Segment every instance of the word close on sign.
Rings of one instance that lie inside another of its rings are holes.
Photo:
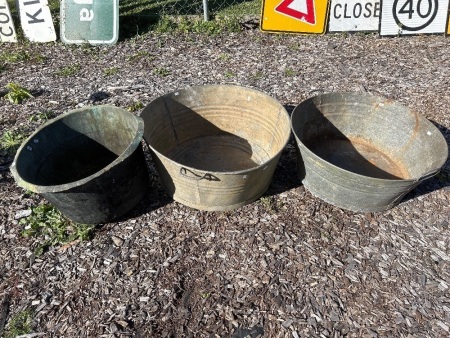
[[[360,31],[377,31],[379,27],[379,22],[381,14],[381,7],[380,0],[363,1],[359,0],[331,0],[331,6],[329,24],[328,32]]]
[[[263,0],[263,4],[261,20],[261,30],[271,32],[286,32],[310,34],[322,34],[326,32],[379,31],[381,36],[394,36],[412,34],[419,34],[446,33],[450,36],[449,0]]]
[[[0,0],[0,42],[17,42],[17,36],[15,30],[14,23],[13,23],[11,14],[6,0]]]
[[[64,43],[74,44],[89,43],[93,45],[103,44],[110,45],[115,44],[118,39],[119,13],[119,0],[61,0],[61,5],[60,9],[61,15],[61,38]]]

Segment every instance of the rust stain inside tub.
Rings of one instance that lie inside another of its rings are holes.
[[[308,141],[306,145],[315,154],[328,162],[345,170],[362,175],[375,178],[400,180],[409,178],[409,174],[402,163],[392,158],[385,153],[374,147],[368,142],[359,138],[342,139],[332,138],[316,139]]]

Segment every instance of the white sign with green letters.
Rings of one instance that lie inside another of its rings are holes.
[[[61,0],[61,38],[63,42],[77,44],[88,43],[94,45],[104,44],[108,45],[112,45],[116,43],[118,38],[119,16],[119,0]]]

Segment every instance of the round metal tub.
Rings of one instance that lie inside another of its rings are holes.
[[[93,106],[93,107],[74,110],[55,118],[41,127],[22,144],[17,153],[11,168],[12,173],[18,185],[31,191],[41,194],[67,217],[75,222],[96,224],[112,220],[123,215],[137,205],[148,191],[148,174],[141,143],[144,127],[142,119],[120,108],[112,106]]]
[[[316,96],[303,102],[294,109],[291,120],[292,129],[295,136],[299,152],[298,163],[299,174],[305,187],[314,195],[333,205],[354,211],[380,211],[388,209],[399,203],[404,196],[422,181],[436,174],[445,163],[448,155],[447,143],[438,129],[429,121],[415,112],[391,100],[365,93],[330,93]]]
[[[141,115],[145,122],[144,138],[149,146],[164,188],[174,200],[191,207],[203,210],[229,210],[242,206],[259,198],[268,188],[281,153],[288,141],[290,133],[290,119],[284,107],[274,99],[259,91],[238,86],[226,85],[204,85],[176,91],[157,98],[144,109]]]

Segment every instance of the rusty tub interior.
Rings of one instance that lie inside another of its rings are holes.
[[[331,203],[344,208],[357,211],[369,211],[384,210],[398,203],[405,194],[423,180],[437,173],[444,164],[448,155],[448,148],[444,138],[440,132],[432,123],[416,112],[391,100],[366,93],[330,93],[316,96],[305,101],[295,108],[292,117],[292,128],[300,151],[299,173],[303,182],[314,194]]]

